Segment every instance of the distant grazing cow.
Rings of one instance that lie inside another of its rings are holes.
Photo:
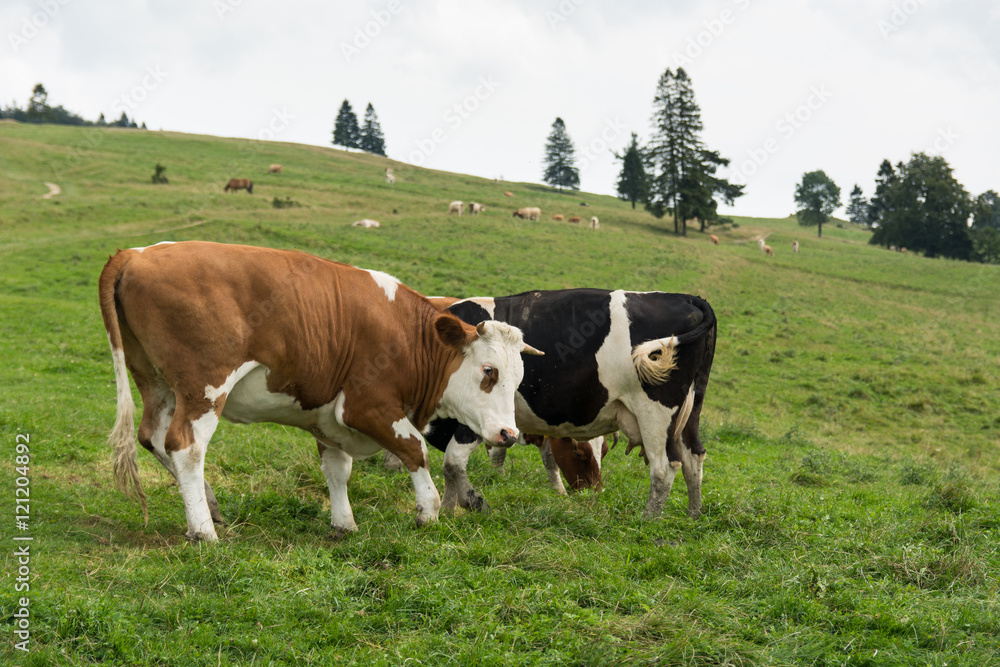
[[[429,472],[429,462],[422,434],[431,419],[444,413],[466,421],[490,443],[509,443],[516,437],[514,397],[523,375],[522,353],[538,353],[524,343],[520,330],[500,322],[467,325],[386,274],[340,264],[299,252],[200,242],[180,242],[120,251],[107,262],[99,278],[99,303],[111,348],[117,391],[117,416],[109,441],[114,449],[114,476],[117,486],[147,509],[137,466],[133,400],[128,377],[130,372],[144,403],[137,439],[174,476],[184,503],[189,539],[217,540],[213,521],[223,522],[216,500],[203,474],[207,447],[221,417],[239,423],[272,422],[307,430],[316,439],[330,494],[332,527],[340,532],[357,530],[346,491],[353,459],[367,458],[384,448],[402,459],[414,484],[418,525],[437,519],[441,500]]]
[[[597,216],[593,216],[590,220],[589,227],[590,230],[599,230],[599,220]]]
[[[461,216],[463,209],[463,201],[452,201],[449,206],[449,214],[453,213],[457,213]]]
[[[394,174],[392,168],[387,167],[385,170],[386,183],[391,185],[395,183],[395,179]]]
[[[509,191],[505,191],[503,194],[507,197],[513,197],[514,195],[513,193]]]
[[[650,467],[650,489],[644,516],[651,519],[660,515],[678,469],[682,469],[688,490],[688,514],[693,518],[700,515],[702,470],[705,453],[699,434],[700,416],[714,355],[717,321],[710,305],[698,297],[680,294],[572,289],[552,291],[534,291],[507,297],[478,297],[455,302],[446,309],[470,324],[492,318],[522,328],[525,338],[547,355],[524,359],[525,376],[519,387],[516,404],[517,425],[522,431],[583,440],[622,430],[635,446],[645,443]],[[445,451],[444,475],[446,482],[443,507],[487,508],[484,497],[469,482],[466,469],[469,456],[478,444],[477,436],[455,419],[434,420],[426,434],[429,444]]]
[[[248,194],[253,194],[253,182],[249,179],[242,179],[232,178],[227,184],[223,190],[227,192],[235,192],[238,190],[243,189],[247,190]]]
[[[378,221],[370,219],[363,219],[352,222],[352,226],[367,228],[379,228],[380,224]]]
[[[268,169],[268,174],[282,174],[282,164],[271,164]]]
[[[557,214],[552,216],[552,220],[555,221],[563,221],[565,217],[561,214]]]
[[[792,247],[794,253],[798,253],[799,251],[799,243],[797,240],[792,242]]]
[[[484,205],[474,202],[469,202],[469,211],[470,215],[476,215],[486,210]]]
[[[762,247],[762,251],[765,255],[769,256],[773,256],[773,250],[769,245],[765,245]]]
[[[589,207],[590,205],[589,203],[585,202],[580,202],[579,206]]]
[[[905,247],[901,247],[899,250],[900,253],[907,253],[907,248]]]
[[[518,209],[513,212],[512,217],[516,217],[529,220],[538,220],[541,215],[541,210],[537,207],[527,207]]]
[[[710,235],[709,238],[711,244],[715,245],[719,245],[719,238],[715,235]]]
[[[577,224],[581,222],[582,218],[578,216],[573,216],[569,218],[568,218],[567,222],[570,223]]]

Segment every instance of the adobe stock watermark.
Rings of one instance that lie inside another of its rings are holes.
[[[580,152],[580,163],[579,170],[584,171],[601,156],[609,152],[611,144],[628,131],[629,127],[617,117],[606,120],[600,134],[585,144]]]
[[[942,156],[955,145],[961,136],[953,131],[952,126],[945,128],[938,128],[935,138],[924,152],[930,155],[935,155]]]
[[[876,25],[881,35],[886,38],[902,29],[909,21],[927,2],[927,0],[905,0],[898,4],[893,4],[890,12],[888,16],[877,21]]]
[[[545,17],[548,23],[550,30],[554,30],[561,24],[567,22],[570,17],[576,12],[579,7],[586,3],[586,0],[560,0],[555,10],[551,9],[545,11]]]
[[[592,310],[586,313],[586,318],[570,328],[565,339],[557,342],[555,346],[555,351],[558,355],[561,362],[565,362],[574,353],[584,347],[588,340],[600,332],[604,331],[603,325],[608,321],[608,314],[602,310]]]
[[[402,3],[398,0],[389,0],[384,9],[374,10],[370,12],[372,19],[368,21],[362,26],[355,27],[353,38],[351,42],[342,41],[339,46],[346,62],[351,63],[352,59],[361,55],[363,50],[367,48],[390,24],[393,20],[402,10]]]
[[[445,111],[442,116],[443,122],[453,131],[457,130],[479,109],[482,104],[492,97],[501,84],[491,76],[479,76],[479,85],[475,87],[471,93]],[[425,138],[414,141],[415,149],[409,153],[408,160],[413,165],[422,166],[441,144],[445,143],[449,137],[446,127],[437,126]]]
[[[701,29],[696,34],[689,36],[684,51],[674,51],[672,58],[674,67],[680,67],[689,66],[719,39],[725,31],[727,26],[732,25],[736,21],[738,14],[730,8],[722,9],[714,18],[703,20]],[[732,0],[733,4],[741,11],[745,10],[751,6],[751,0]]]
[[[13,51],[17,53],[21,47],[26,45],[46,27],[59,13],[63,7],[69,4],[70,0],[36,0],[36,4],[40,9],[23,18],[19,30],[8,32],[8,41]]]
[[[779,136],[770,136],[758,146],[747,150],[748,158],[730,167],[730,180],[737,185],[746,185],[751,177],[756,174],[781,147],[783,141],[787,142],[833,97],[833,93],[823,84],[810,88],[810,93],[804,102],[777,120],[774,127]]]
[[[153,65],[147,65],[141,77],[135,85],[123,92],[111,102],[112,117],[126,113],[134,118],[136,109],[142,105],[149,97],[170,75],[158,63]],[[53,173],[55,181],[64,178],[67,171],[80,163],[85,155],[95,149],[102,144],[107,132],[107,128],[99,126],[85,128],[82,134],[82,139],[75,143],[67,154],[55,168]]]
[[[141,79],[139,83],[115,99],[111,107],[113,116],[117,116],[124,112],[131,113],[147,99],[152,92],[156,90],[169,74],[161,69],[160,64],[145,67],[145,74]]]

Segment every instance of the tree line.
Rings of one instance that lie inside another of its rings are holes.
[[[729,165],[730,160],[707,147],[701,138],[703,127],[691,80],[683,68],[679,67],[674,71],[668,68],[659,79],[653,102],[654,111],[652,117],[653,133],[648,145],[640,145],[637,133],[632,133],[630,143],[622,154],[614,154],[623,163],[617,184],[619,198],[631,202],[633,209],[639,202],[658,219],[669,214],[673,220],[675,234],[686,235],[688,221],[697,219],[702,232],[708,224],[719,220],[717,208],[720,201],[731,205],[735,199],[743,195],[743,187],[718,176],[718,169]],[[579,185],[579,173],[574,164],[574,149],[562,119],[557,117],[546,144],[543,180],[554,187],[577,189]]]
[[[331,144],[351,148],[359,149],[377,155],[386,156],[385,141],[373,104],[369,103],[366,108],[363,125],[359,126],[358,119],[347,99],[345,98],[336,116]]]
[[[848,220],[873,231],[869,242],[874,245],[921,252],[927,257],[941,257],[985,263],[1000,263],[1000,195],[991,189],[973,198],[953,175],[952,168],[942,155],[934,156],[920,152],[913,154],[908,162],[894,165],[887,159],[883,160],[877,172],[873,197],[867,200],[859,184],[852,189],[846,209]],[[819,225],[819,234],[829,214],[840,205],[840,190],[822,170],[807,173],[796,189],[795,200],[800,207],[797,218],[802,225]]]
[[[129,119],[124,109],[118,121],[107,122],[102,112],[97,121],[89,121],[78,115],[65,109],[62,105],[56,106],[51,106],[48,101],[48,93],[42,83],[37,83],[34,88],[25,108],[20,108],[14,102],[0,110],[0,119],[11,119],[19,122],[32,123],[43,123],[84,126],[119,127],[139,129],[147,129],[144,121],[141,126],[136,123],[135,119]]]

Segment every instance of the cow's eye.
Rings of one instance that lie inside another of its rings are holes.
[[[492,377],[494,371],[493,367],[489,365],[485,365],[483,368],[483,372],[486,377]]]

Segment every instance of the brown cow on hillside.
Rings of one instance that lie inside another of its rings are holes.
[[[247,190],[248,194],[253,194],[253,182],[249,179],[241,179],[233,178],[225,185],[224,191],[229,192],[234,192],[241,189]]]

